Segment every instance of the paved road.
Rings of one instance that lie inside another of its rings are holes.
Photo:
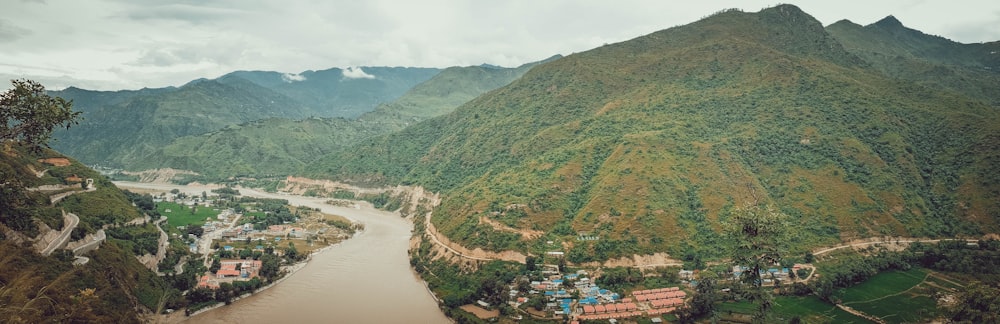
[[[79,218],[77,215],[63,211],[64,221],[63,229],[57,238],[53,241],[41,251],[41,254],[48,256],[56,249],[65,245],[70,237],[71,232],[75,229],[79,222]]]
[[[91,259],[80,255],[98,248],[106,239],[106,235],[103,229],[99,229],[95,234],[91,242],[86,243],[72,250],[75,256],[74,265],[82,265],[88,263]]]

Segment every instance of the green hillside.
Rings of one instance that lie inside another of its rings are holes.
[[[284,118],[271,118],[229,127],[216,131],[178,138],[145,158],[128,165],[134,169],[148,169],[166,167],[197,171],[209,178],[225,178],[237,175],[260,175],[291,174],[331,152],[359,142],[363,139],[400,130],[412,123],[447,113],[464,103],[486,92],[507,84],[522,75],[538,63],[529,63],[516,68],[452,67],[417,85],[393,102],[380,105],[374,110],[352,120],[341,118],[311,118],[295,121]],[[246,76],[239,72],[234,75]]]
[[[431,78],[440,73],[441,69],[431,68],[393,67],[359,67],[359,69],[372,78],[346,78],[344,69],[334,68],[318,71],[308,71],[292,76],[275,72],[253,71],[239,71],[228,74],[219,78],[220,82],[227,83],[231,80],[247,80],[288,97],[306,107],[309,116],[324,117],[340,117],[352,119],[372,110],[377,105],[393,101],[414,86]]]
[[[291,99],[247,81],[224,83],[213,81],[203,81],[189,84],[173,90],[150,91],[142,93],[127,92],[122,99],[114,93],[90,91],[76,91],[52,92],[55,95],[74,100],[74,107],[83,112],[83,119],[77,127],[55,132],[53,147],[90,164],[99,164],[107,166],[123,166],[140,161],[151,152],[178,137],[199,134],[219,129],[228,125],[272,117],[307,117],[305,110],[298,104],[290,104]]]
[[[195,170],[206,177],[222,179],[233,176],[288,174],[299,170],[307,163],[346,145],[364,138],[388,132],[378,125],[339,118],[309,118],[296,121],[283,118],[270,118],[237,125],[233,125],[217,131],[178,138],[152,153],[143,160],[133,163],[128,167],[138,170],[168,167],[187,170]]]
[[[845,49],[871,63],[872,67],[894,77],[916,82],[926,86],[960,93],[974,99],[980,99],[995,107],[1000,105],[1000,93],[997,89],[1000,80],[1000,42],[995,42],[972,44],[961,44],[941,37],[928,35],[906,27],[894,17],[890,16],[875,23],[863,27],[847,20],[837,22],[827,27],[828,32],[844,45]]]
[[[90,261],[82,265],[74,264],[73,252],[57,248],[48,257],[37,252],[32,243],[49,229],[62,231],[66,225],[60,211],[79,215],[79,224],[69,237],[76,241],[106,225],[118,226],[141,215],[113,184],[94,171],[69,158],[70,165],[56,166],[38,162],[39,158],[66,158],[55,151],[46,150],[37,155],[14,143],[5,141],[0,150],[0,237],[0,321],[14,323],[72,322],[87,323],[135,323],[181,296],[168,282],[140,264],[131,250],[132,242],[109,236],[98,249],[84,254]],[[74,177],[95,179],[96,190],[84,192]],[[49,196],[70,191],[78,192],[53,206],[49,204]],[[56,191],[30,191],[26,189],[43,185],[63,185],[69,187]],[[41,177],[34,172],[47,170]]]
[[[213,80],[199,79],[177,88],[147,89],[135,91],[91,91],[74,88],[49,93],[72,100],[77,110],[83,112],[83,119],[77,127],[56,132],[53,147],[88,164],[126,168],[130,169],[155,162],[149,156],[177,138],[217,131],[229,126],[271,118],[300,119],[310,117],[355,117],[374,108],[379,104],[393,100],[415,85],[435,75],[440,70],[429,68],[392,68],[368,67],[363,70],[375,78],[345,78],[341,69],[303,72],[297,82],[293,81],[276,72],[235,72]]]
[[[511,84],[473,100],[452,113],[414,125],[397,133],[368,140],[344,151],[331,153],[306,169],[309,176],[382,184],[417,184],[445,194],[433,220],[438,229],[460,244],[492,250],[513,249],[540,252],[546,240],[560,239],[571,245],[568,256],[574,262],[665,250],[677,256],[722,257],[721,225],[735,208],[754,203],[773,204],[792,218],[792,239],[787,244],[794,251],[851,239],[882,235],[933,236],[997,232],[1000,211],[1000,112],[980,98],[887,75],[872,62],[852,53],[814,18],[788,4],[752,13],[724,11],[697,22],[599,48],[540,65]],[[481,223],[484,216],[511,228],[545,230],[547,236],[531,241],[510,230]],[[599,238],[595,242],[574,239],[582,233]]]

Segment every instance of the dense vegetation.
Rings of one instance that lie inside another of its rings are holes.
[[[147,89],[133,91],[100,92],[71,88],[51,93],[73,101],[77,110],[83,112],[83,120],[78,127],[56,132],[54,147],[91,165],[96,164],[113,167],[138,167],[137,163],[145,162],[142,168],[154,163],[147,157],[179,137],[197,135],[219,130],[229,126],[275,117],[299,119],[310,117],[355,117],[381,103],[391,101],[413,86],[435,75],[440,70],[424,68],[368,68],[364,70],[377,78],[346,79],[340,69],[302,73],[303,80],[294,82],[275,72],[237,72],[212,80],[197,80],[177,88]]]
[[[361,184],[417,184],[445,194],[433,222],[454,241],[476,248],[529,250],[538,245],[515,230],[542,230],[549,234],[539,239],[572,242],[569,257],[608,259],[635,253],[667,251],[676,256],[692,255],[704,259],[723,257],[721,225],[736,208],[751,204],[771,204],[789,217],[791,235],[784,247],[798,252],[844,240],[881,235],[942,236],[996,232],[1000,210],[1000,159],[1000,112],[986,100],[894,77],[871,66],[879,64],[851,53],[814,18],[787,4],[753,13],[726,11],[694,23],[579,53],[538,66],[513,83],[478,98],[448,114],[326,156],[308,168],[308,176],[353,180]],[[511,231],[480,223],[479,217],[490,217],[511,227]],[[516,207],[524,213],[515,218],[505,210]],[[576,240],[582,234],[598,240]]]
[[[292,115],[282,118],[268,118],[230,126],[215,131],[177,138],[167,145],[128,165],[128,169],[145,169],[167,167],[198,171],[206,179],[215,180],[238,176],[266,176],[291,174],[329,153],[356,143],[363,139],[400,130],[413,123],[444,114],[481,94],[507,84],[522,75],[537,63],[529,63],[516,68],[468,67],[453,67],[444,70],[428,80],[418,84],[394,101],[378,105],[372,112],[370,108],[355,118],[326,118],[314,117],[298,120]]]
[[[40,255],[32,243],[45,227],[55,230],[64,230],[63,211],[79,215],[80,223],[70,236],[70,240],[76,240],[105,226],[118,226],[140,214],[111,183],[95,172],[70,159],[67,166],[53,166],[37,161],[43,158],[66,159],[50,149],[34,153],[19,143],[5,141],[0,152],[0,188],[4,191],[0,198],[0,234],[0,317],[6,322],[23,323],[56,322],[97,322],[130,323],[139,322],[142,314],[158,311],[171,300],[181,295],[170,283],[144,267],[136,259],[135,254],[155,250],[155,240],[148,241],[149,227],[132,229],[109,228],[109,238],[100,248],[84,255],[90,261],[82,265],[74,265],[73,252],[59,248],[48,256]],[[98,190],[85,192],[80,183],[73,178],[94,179]],[[53,206],[49,202],[51,196],[76,192]],[[26,189],[44,185],[59,186],[66,189],[30,191]]]

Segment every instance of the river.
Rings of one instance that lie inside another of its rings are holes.
[[[423,284],[411,270],[407,253],[412,224],[394,213],[378,210],[366,205],[359,209],[326,205],[325,199],[290,195],[273,194],[240,187],[241,195],[254,197],[287,199],[291,205],[319,208],[325,213],[340,215],[365,224],[365,231],[314,256],[306,266],[277,285],[226,306],[201,313],[188,319],[189,323],[309,323],[449,323]],[[129,182],[114,182],[120,188],[151,189],[168,191],[175,188],[190,194],[199,194],[212,188],[201,187]]]

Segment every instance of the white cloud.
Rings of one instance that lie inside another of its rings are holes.
[[[302,75],[293,73],[283,73],[282,76],[282,80],[288,83],[294,82],[305,81],[306,77]]]
[[[294,72],[352,66],[398,66],[443,67],[486,63],[512,67],[558,54],[569,54],[625,40],[675,26],[687,24],[725,8],[738,7],[751,13],[778,3],[770,0],[709,0],[680,4],[674,1],[650,0],[600,1],[596,0],[500,1],[428,0],[420,1],[374,0],[287,0],[278,2],[258,0],[101,0],[48,3],[37,1],[0,1],[0,45],[0,75],[63,80],[52,84],[85,86],[103,90],[181,85],[198,78],[213,78],[235,70],[256,70]],[[931,1],[900,0],[835,2],[814,0],[790,0],[826,25],[845,18],[865,26],[889,15],[895,15],[905,26],[965,43],[1000,39],[1000,2],[975,0]],[[346,69],[345,77],[372,77],[360,69]],[[78,85],[75,80],[90,80]]]
[[[342,75],[343,73],[344,78],[351,79],[375,79],[375,76],[367,73],[363,71],[361,67],[348,67],[342,71]]]

